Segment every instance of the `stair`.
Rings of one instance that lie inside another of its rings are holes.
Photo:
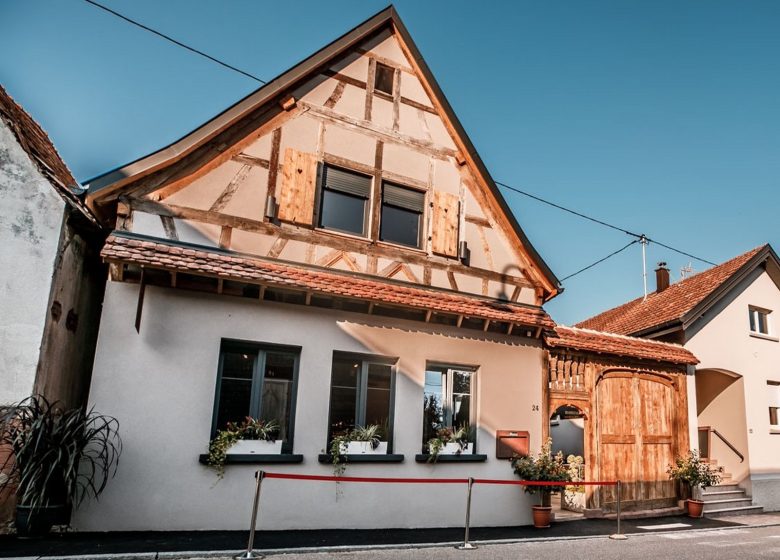
[[[739,515],[759,514],[763,512],[763,507],[753,505],[751,497],[747,496],[746,491],[738,486],[732,479],[730,473],[723,473],[723,478],[720,484],[703,490],[700,498],[705,502],[703,507],[704,516],[709,517],[717,517]],[[711,464],[716,465],[716,461],[710,461]]]

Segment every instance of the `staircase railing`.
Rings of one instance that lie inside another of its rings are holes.
[[[724,436],[716,429],[708,426],[709,427],[699,427],[699,442],[700,454],[702,458],[711,458],[710,450],[711,434],[715,435],[733,452],[739,457],[740,463],[744,462],[744,455]],[[706,434],[706,439],[702,440],[702,435]]]

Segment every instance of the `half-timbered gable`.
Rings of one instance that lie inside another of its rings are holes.
[[[386,14],[369,22],[325,49],[331,56],[316,55],[240,103],[249,105],[242,116],[228,124],[213,120],[209,126],[224,129],[208,140],[203,133],[187,153],[177,154],[143,170],[144,160],[91,182],[90,202],[105,214],[118,201],[120,218],[116,228],[138,234],[217,247],[258,256],[364,274],[537,306],[558,292],[557,280],[537,255],[514,220],[400,22]],[[280,81],[274,96],[257,96]]]

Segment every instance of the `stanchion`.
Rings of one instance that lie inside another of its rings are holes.
[[[247,560],[263,558],[263,556],[254,552],[254,541],[259,503],[262,481],[265,475],[264,471],[260,470],[255,472],[256,486],[254,497],[253,507],[251,517],[251,521],[248,544],[245,552],[234,557],[237,560]]]
[[[470,513],[472,493],[472,487],[474,483],[474,478],[470,477],[468,480],[467,493],[466,513],[465,520],[465,527],[464,542],[456,547],[458,550],[470,550],[478,548],[469,542],[470,520]]]
[[[616,514],[617,522],[617,533],[609,536],[609,538],[615,540],[626,540],[627,536],[621,533],[621,510],[622,488],[622,484],[619,479],[617,482],[617,516]]]

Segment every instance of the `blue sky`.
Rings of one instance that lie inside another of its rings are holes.
[[[399,0],[395,5],[494,178],[718,263],[765,242],[780,246],[780,1],[603,1],[421,2]],[[134,27],[79,0],[5,0],[0,3],[0,82],[45,128],[78,179],[82,181],[166,145],[258,87],[256,83]],[[294,7],[271,1],[104,0],[107,5],[262,78],[272,78],[388,4],[375,0],[318,2],[299,0]],[[630,238],[509,192],[505,196],[532,242],[560,278],[627,244]],[[640,248],[635,246],[607,262],[564,283],[567,291],[546,306],[556,320],[568,324],[642,294]],[[675,279],[690,260],[651,243],[647,262],[668,261]],[[692,261],[699,272],[707,265]]]

